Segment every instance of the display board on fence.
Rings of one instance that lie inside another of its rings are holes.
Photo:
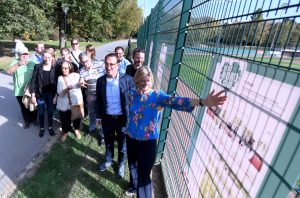
[[[243,60],[226,57],[215,56],[210,74],[212,82],[207,89],[220,91],[225,87],[227,90],[228,101],[222,106],[212,109],[206,108],[204,111],[198,135],[191,146],[192,154],[186,165],[184,172],[188,188],[192,197],[256,197],[262,186],[268,180],[266,177],[270,171],[270,167],[275,159],[276,154],[280,149],[282,144],[288,144],[283,138],[285,134],[293,124],[296,108],[299,107],[300,89],[298,79],[294,80],[290,79],[298,76],[286,71],[260,65],[251,64]],[[298,172],[294,179],[298,177]]]
[[[153,45],[153,41],[151,41],[149,51],[148,58],[148,62],[147,66],[150,67],[152,55]]]
[[[156,87],[158,89],[160,89],[162,78],[164,70],[164,67],[166,58],[167,50],[167,45],[166,45],[163,43],[161,47],[161,49],[160,53],[158,66],[157,70]]]

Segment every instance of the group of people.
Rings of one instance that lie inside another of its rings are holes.
[[[53,103],[59,111],[63,133],[60,140],[65,141],[70,131],[74,130],[76,137],[80,138],[80,127],[81,119],[71,120],[70,105],[86,103],[89,115],[90,123],[87,133],[94,133],[97,123],[102,126],[106,152],[105,161],[99,164],[100,171],[106,171],[114,162],[114,142],[116,138],[118,145],[118,169],[117,176],[123,179],[125,171],[125,162],[127,157],[130,176],[130,186],[126,193],[127,197],[137,193],[137,197],[152,197],[152,184],[150,174],[155,161],[157,141],[159,134],[159,121],[161,109],[167,107],[177,110],[190,112],[197,106],[213,106],[222,105],[226,100],[226,96],[223,96],[223,91],[216,93],[212,92],[204,99],[195,99],[170,96],[162,91],[153,89],[154,78],[150,68],[143,65],[145,54],[144,50],[137,48],[133,51],[133,59],[132,63],[124,58],[124,49],[120,47],[115,48],[115,53],[110,53],[105,56],[104,62],[95,59],[95,47],[88,45],[85,52],[80,52],[78,48],[79,39],[72,39],[72,52],[65,48],[61,48],[61,57],[55,62],[55,56],[47,49],[43,54],[43,61],[37,64],[28,59],[28,49],[21,49],[17,58],[6,72],[13,74],[15,86],[14,93],[20,105],[24,121],[24,128],[28,128],[31,123],[36,123],[37,119],[30,114],[38,114],[26,110],[22,105],[22,96],[25,85],[29,83],[33,102],[37,100],[40,129],[40,136],[44,136],[44,113],[47,106],[48,118],[48,129],[50,135],[54,135],[52,128]]]

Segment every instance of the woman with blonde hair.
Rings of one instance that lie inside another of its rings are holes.
[[[53,111],[53,106],[56,102],[55,94],[56,94],[55,66],[55,55],[52,49],[47,49],[44,53],[43,59],[44,59],[42,63],[35,65],[32,77],[30,86],[31,90],[32,98],[31,97],[33,103],[37,102],[38,106],[39,121],[40,125],[40,129],[39,136],[42,137],[44,136],[44,114],[47,107],[48,123],[48,130],[51,137],[55,135],[54,131],[52,127]]]
[[[82,95],[79,81],[81,76],[77,73],[73,72],[73,67],[70,62],[66,61],[64,61],[61,66],[61,70],[62,74],[58,79],[57,86],[57,91],[58,95],[57,102],[57,108],[59,111],[62,128],[63,133],[61,137],[61,141],[64,142],[68,136],[68,132],[72,131],[72,126],[70,125],[73,124],[75,134],[78,139],[81,139],[81,135],[79,129],[80,129],[80,125],[81,119],[77,119],[72,122],[71,117],[71,104],[75,105],[75,103],[82,104],[83,102]]]
[[[155,161],[156,156],[157,140],[159,136],[158,130],[159,114],[160,110],[164,107],[168,107],[175,110],[190,112],[197,106],[209,106],[207,107],[222,105],[228,97],[220,95],[225,91],[221,91],[215,94],[214,91],[209,94],[207,98],[203,99],[195,99],[179,97],[174,97],[166,94],[162,91],[152,89],[153,83],[153,75],[149,67],[143,66],[137,70],[134,79],[137,89],[132,91],[130,94],[129,107],[128,125],[126,141],[127,146],[128,164],[130,172],[130,188],[126,191],[126,195],[131,196],[137,193],[137,197],[145,197],[152,198],[152,184],[150,174]]]

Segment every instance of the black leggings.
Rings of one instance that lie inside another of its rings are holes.
[[[130,187],[137,191],[137,198],[152,198],[152,183],[150,175],[155,162],[156,157],[157,141],[156,139],[152,140],[142,141],[130,138],[129,136],[126,137],[127,143],[127,149],[128,163],[130,175]]]
[[[60,117],[61,122],[62,130],[64,133],[68,133],[68,132],[72,131],[72,129],[71,122],[72,124],[71,115],[71,111],[69,110],[65,111],[59,111]],[[77,120],[73,120],[73,126],[75,130],[79,130],[80,129],[80,125],[81,119],[75,119]]]

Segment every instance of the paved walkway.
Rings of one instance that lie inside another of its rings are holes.
[[[16,99],[13,95],[13,81],[12,76],[0,72],[0,148],[0,197],[6,197],[8,193],[15,189],[15,183],[33,159],[39,155],[44,149],[47,143],[53,138],[46,132],[43,138],[38,137],[39,128],[32,125],[29,129],[22,129],[22,118],[19,106]],[[123,40],[110,43],[102,46],[96,47],[97,59],[103,59],[107,53],[114,52],[115,46],[123,46],[125,49],[127,45],[127,40]],[[54,128],[55,129],[59,128],[59,123],[55,121]]]

